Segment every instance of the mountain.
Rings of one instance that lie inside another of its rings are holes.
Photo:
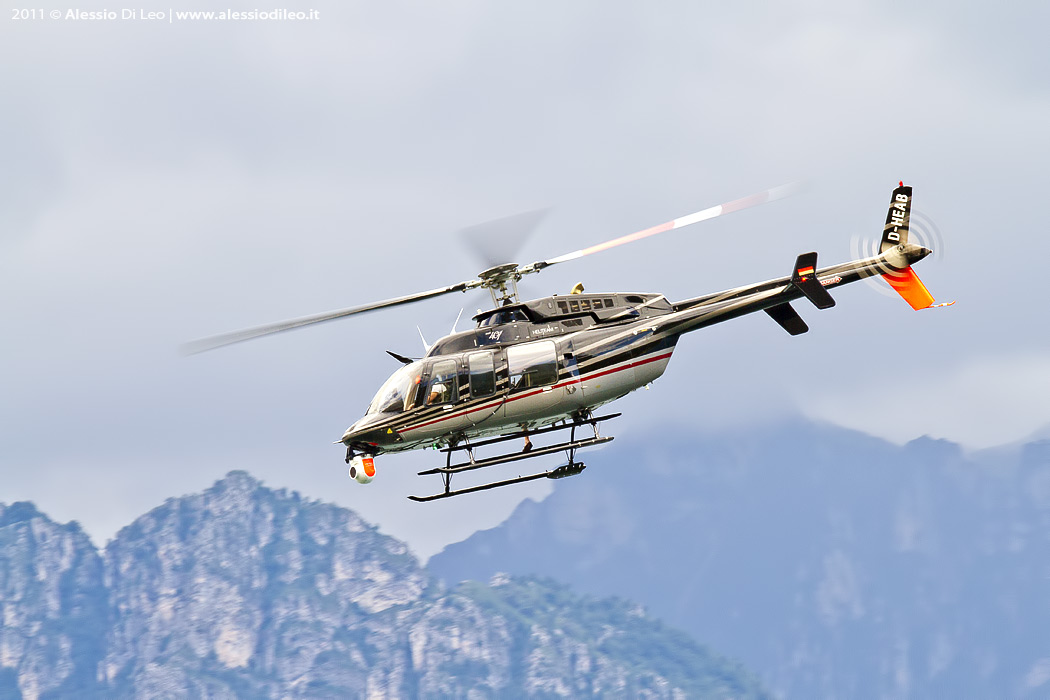
[[[1050,441],[1034,441],[1015,453],[973,460],[953,443],[925,438],[900,446],[847,430],[798,422],[751,433],[703,435],[667,430],[643,444],[624,441],[590,456],[585,474],[561,481],[543,503],[524,502],[504,524],[446,548],[428,562],[430,570],[447,581],[484,580],[497,570],[519,575],[554,575],[581,591],[599,595],[618,595],[643,603],[655,615],[745,662],[775,694],[790,698],[1046,697],[1050,690],[1050,496]]]
[[[0,505],[0,675],[0,698],[24,697],[93,697],[101,689],[96,682],[97,668],[105,653],[105,632],[108,626],[110,609],[102,559],[85,533],[76,524],[60,525],[49,520],[30,503],[16,503],[9,506]]]
[[[549,580],[500,576],[487,583],[468,583],[449,589],[436,582],[399,541],[381,534],[349,510],[265,487],[244,472],[233,472],[205,492],[170,500],[122,529],[101,554],[76,524],[57,525],[26,502],[0,508],[0,698],[123,697],[175,698],[640,697],[765,698],[753,676],[623,600],[584,598]]]

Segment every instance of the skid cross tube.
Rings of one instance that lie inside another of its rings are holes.
[[[573,453],[578,449],[586,447],[605,443],[614,440],[612,436],[579,439],[540,448],[534,449],[529,452],[519,452],[471,462],[465,462],[453,465],[449,459],[446,467],[440,467],[418,472],[418,475],[442,474],[447,475],[522,460],[529,459],[567,450]]]
[[[451,445],[440,450],[442,452],[458,451],[462,450],[471,451],[476,448],[490,445],[527,436],[533,436],[583,425],[591,425],[596,428],[597,423],[619,417],[622,413],[615,413],[602,416],[588,418],[558,425],[554,425],[529,431],[521,431],[474,443],[466,443],[462,445]]]

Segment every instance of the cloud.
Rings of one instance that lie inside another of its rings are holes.
[[[918,374],[909,370],[906,359],[897,367],[888,365],[885,372],[865,383],[855,394],[827,391],[819,392],[817,401],[803,408],[813,417],[902,443],[923,435],[951,440],[970,448],[983,448],[1019,441],[1050,424],[1050,355],[1000,355],[968,359],[934,371]]]

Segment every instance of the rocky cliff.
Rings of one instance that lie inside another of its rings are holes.
[[[585,599],[550,581],[500,576],[485,584],[467,583],[450,590],[435,582],[401,542],[381,534],[350,511],[266,487],[243,472],[234,472],[203,493],[170,500],[120,531],[101,556],[75,524],[57,525],[25,503],[0,508],[0,595],[4,624],[0,645],[0,697],[61,697],[240,698],[565,697],[760,697],[764,693],[747,673],[624,601]]]
[[[101,689],[96,682],[96,671],[105,651],[105,635],[109,619],[108,592],[103,582],[103,561],[85,533],[75,524],[61,525],[54,523],[28,503],[17,503],[10,506],[0,505],[0,666],[0,698],[19,697],[92,697]]]

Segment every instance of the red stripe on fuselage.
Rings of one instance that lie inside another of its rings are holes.
[[[543,392],[543,388],[535,391],[509,398],[496,400],[478,407],[455,413],[450,414],[429,422],[406,428],[400,432],[405,433],[442,422],[449,419],[461,417],[478,411],[491,409],[495,403],[507,403],[537,395]],[[673,351],[664,354],[591,375],[582,375],[578,378],[552,385],[551,390],[574,384],[580,383],[585,380],[591,380],[614,373],[671,357]]]

